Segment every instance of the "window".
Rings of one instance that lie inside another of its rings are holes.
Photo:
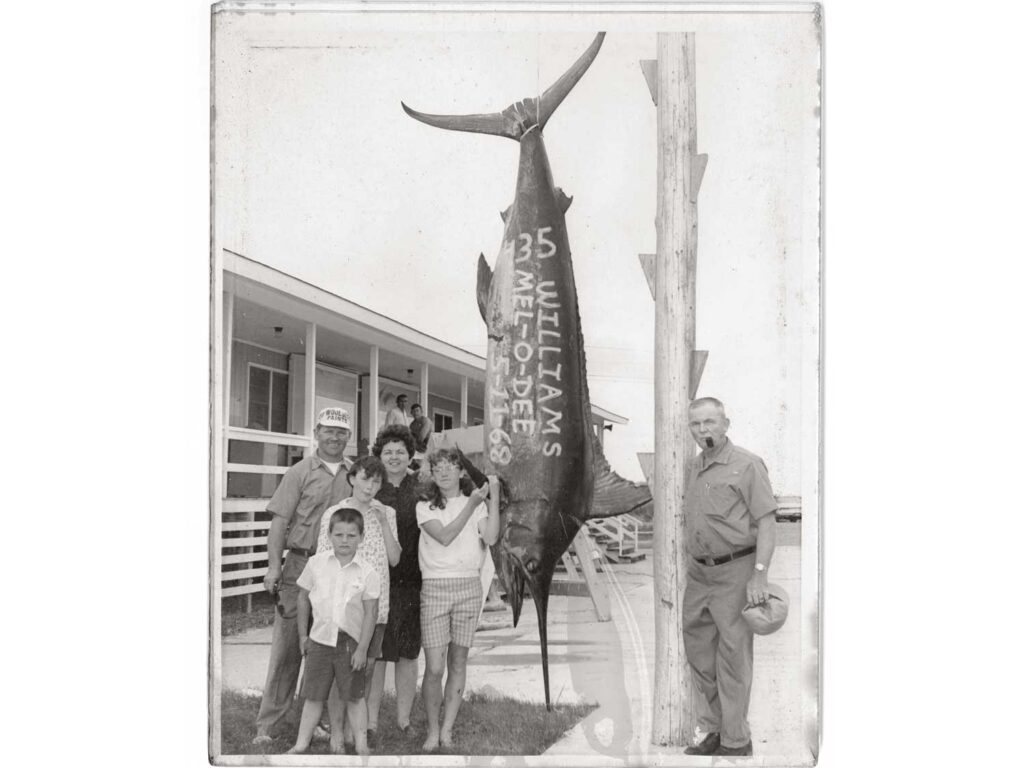
[[[438,433],[453,428],[453,413],[434,408],[434,414],[433,412],[434,426],[434,431]]]
[[[249,363],[248,371],[247,428],[283,433],[287,432],[288,386],[288,373]]]

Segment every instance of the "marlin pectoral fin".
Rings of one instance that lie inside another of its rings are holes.
[[[477,301],[479,310],[482,318],[486,324],[488,321],[486,309],[489,296],[492,277],[492,272],[482,252],[478,259],[477,282]]]
[[[592,504],[587,513],[587,519],[612,516],[634,512],[653,501],[649,487],[624,479],[613,471],[604,456],[599,445],[594,445],[594,490]]]
[[[563,215],[568,209],[574,199],[570,196],[566,195],[562,189],[558,187],[555,188],[556,201]]]

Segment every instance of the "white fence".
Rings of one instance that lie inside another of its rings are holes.
[[[263,451],[261,460],[228,461],[225,467],[224,487],[230,492],[239,492],[240,476],[248,476],[247,484],[254,491],[257,485],[261,492],[223,498],[216,513],[219,518],[219,551],[217,557],[218,596],[222,598],[257,593],[263,590],[262,580],[268,569],[266,550],[271,516],[266,509],[272,489],[287,470],[292,459],[311,446],[311,440],[306,437],[233,427],[225,430],[225,456],[231,456],[230,448],[236,448],[234,452],[252,455]]]

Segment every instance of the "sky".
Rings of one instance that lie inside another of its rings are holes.
[[[308,12],[296,14],[220,13],[215,19],[215,220],[218,243],[482,356],[487,338],[475,302],[476,260],[482,252],[493,266],[504,228],[498,213],[512,202],[518,156],[517,143],[497,137],[443,131],[420,124],[402,113],[400,102],[427,113],[499,112],[516,100],[541,93],[583,52],[599,29],[609,32],[596,60],[544,129],[555,183],[574,199],[566,218],[578,290],[592,402],[630,420],[607,435],[606,454],[622,476],[644,479],[635,453],[654,450],[654,305],[637,254],[656,252],[657,114],[638,61],[656,57],[656,31],[673,27],[696,31],[698,150],[711,156],[699,198],[697,346],[711,352],[699,395],[716,394],[729,405],[733,439],[766,457],[781,493],[800,494],[807,442],[799,436],[816,425],[803,406],[810,391],[816,397],[817,334],[817,38],[810,13],[677,15],[673,18],[425,14],[415,17]]]

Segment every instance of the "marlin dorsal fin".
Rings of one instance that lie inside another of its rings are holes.
[[[598,442],[594,440],[594,491],[591,507],[587,514],[588,519],[604,517],[635,512],[645,505],[652,503],[652,497],[648,486],[635,483],[621,477],[614,472],[605,458]]]
[[[486,309],[489,296],[492,277],[492,271],[487,262],[483,253],[481,253],[478,260],[477,283],[477,300],[478,306],[481,316],[485,323],[488,321]]]

